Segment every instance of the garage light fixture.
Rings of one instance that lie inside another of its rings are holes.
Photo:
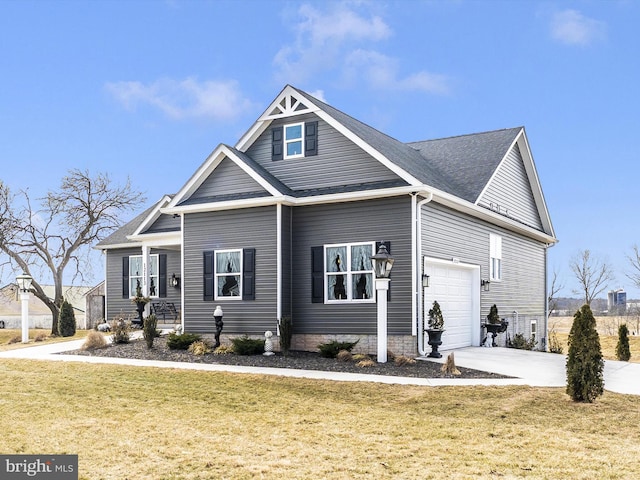
[[[430,276],[425,273],[422,276],[422,284],[423,288],[428,288],[430,285]]]
[[[481,286],[483,290],[483,291],[488,292],[490,289],[490,281],[488,280],[481,280]]]

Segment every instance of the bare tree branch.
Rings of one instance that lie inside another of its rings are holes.
[[[612,268],[608,263],[593,256],[587,248],[586,250],[581,251],[572,258],[569,265],[577,280],[580,286],[580,290],[574,292],[583,295],[585,304],[590,305],[595,298],[607,288],[608,283],[612,282],[615,278]]]
[[[92,245],[105,238],[121,225],[120,216],[126,211],[132,210],[145,200],[141,193],[133,190],[129,180],[122,186],[113,185],[108,175],[100,173],[92,177],[88,171],[72,170],[63,178],[59,188],[48,192],[44,198],[39,199],[41,207],[38,211],[33,210],[28,191],[21,191],[18,197],[12,195],[7,187],[0,183],[0,251],[7,255],[15,268],[34,277],[33,293],[48,306],[53,315],[52,333],[56,334],[58,313],[63,300],[63,277],[66,269],[71,265],[75,268],[74,278],[82,275]],[[50,272],[55,286],[55,292],[53,300],[45,295],[34,269],[38,268]]]
[[[633,245],[632,250],[632,254],[626,256],[633,270],[625,275],[634,283],[637,288],[640,288],[640,250],[638,245]]]
[[[552,312],[558,308],[558,293],[563,290],[564,286],[558,279],[558,273],[554,268],[553,274],[552,281],[548,289],[548,295],[547,300],[548,310],[547,314],[549,318]]]

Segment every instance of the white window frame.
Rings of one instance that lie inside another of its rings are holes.
[[[353,243],[346,243],[330,244],[324,245],[323,252],[323,258],[324,272],[323,276],[324,286],[324,302],[327,304],[344,304],[351,303],[355,304],[366,303],[375,303],[376,299],[375,280],[375,274],[372,262],[370,270],[351,270],[352,251],[352,247],[367,245],[371,247],[371,255],[375,254],[375,242],[355,242]],[[346,247],[347,257],[342,263],[346,266],[346,270],[342,274],[346,277],[345,282],[345,287],[347,295],[347,299],[329,299],[329,277],[338,275],[338,273],[328,271],[327,258],[327,248]],[[372,290],[372,294],[370,298],[364,299],[353,298],[354,294],[353,289],[353,276],[358,275],[363,273],[371,274]]]
[[[502,281],[503,276],[502,263],[502,237],[496,234],[490,233],[490,254],[489,259],[490,281],[495,282]]]
[[[287,124],[283,126],[283,158],[288,159],[304,157],[305,149],[305,126],[304,122],[297,123]],[[287,133],[287,129],[292,127],[296,127],[299,126],[301,131],[300,137],[288,138]],[[288,148],[289,144],[299,142],[300,142],[301,148],[300,153],[298,153],[291,155],[288,154]]]
[[[243,249],[228,249],[224,250],[214,250],[214,256],[213,260],[214,264],[214,300],[228,300],[235,301],[233,300],[241,301],[243,297]],[[218,254],[222,254],[235,253],[236,251],[239,255],[239,272],[233,272],[232,275],[239,277],[238,282],[238,295],[229,295],[231,296],[220,295],[218,286],[220,279],[224,279],[224,277],[229,276],[229,272],[218,272]]]
[[[530,338],[536,342],[537,342],[537,321],[536,319],[532,319],[530,323],[530,328],[531,334]]]
[[[143,255],[129,255],[129,294],[130,298],[134,298],[136,295],[136,287],[132,287],[132,280],[139,279],[143,296],[144,294],[144,290],[142,286],[144,282],[145,269]],[[156,288],[156,292],[155,295],[148,295],[152,298],[159,298],[159,254],[149,254],[149,263],[148,268],[150,269],[149,274],[149,287],[152,281]],[[137,275],[132,275],[132,258],[140,258],[143,271]],[[153,258],[155,259],[156,272],[155,273],[151,271],[151,265],[154,263],[150,260]]]

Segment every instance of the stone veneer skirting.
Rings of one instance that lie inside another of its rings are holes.
[[[332,341],[347,342],[359,341],[352,351],[352,353],[363,353],[373,355],[377,354],[377,335],[347,335],[313,334],[294,334],[292,340],[291,350],[314,351],[318,351],[318,345]],[[388,350],[397,355],[417,356],[417,342],[416,337],[409,335],[388,335],[387,346]],[[221,344],[230,344],[232,338],[243,336],[236,334],[226,334],[222,333],[221,338]],[[280,351],[279,338],[275,334],[271,339],[273,343],[274,351]],[[213,335],[202,335],[213,343],[214,339]],[[264,336],[254,335],[249,335],[250,338],[260,338],[264,339]]]

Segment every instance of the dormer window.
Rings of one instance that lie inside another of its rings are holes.
[[[271,130],[272,134],[272,160],[276,161],[278,160],[299,158],[317,155],[318,121],[294,123],[275,127]]]
[[[285,159],[299,157],[303,156],[304,146],[303,130],[304,124],[302,123],[296,123],[298,124],[285,125],[284,127]]]

